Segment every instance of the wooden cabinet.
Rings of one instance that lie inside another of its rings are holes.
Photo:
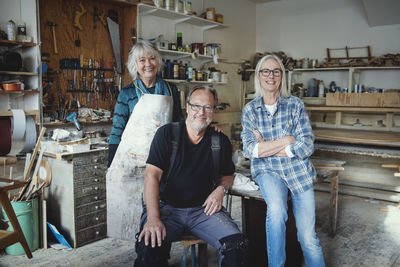
[[[60,233],[65,237],[72,247],[76,248],[86,244],[106,237],[107,233],[106,187],[107,155],[107,149],[98,149],[80,153],[69,153],[53,155],[48,154],[46,158],[51,166],[52,176],[52,182],[46,193],[46,199],[48,204],[47,213],[48,221],[56,226]]]

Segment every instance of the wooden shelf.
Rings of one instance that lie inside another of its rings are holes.
[[[317,111],[338,112],[345,112],[366,113],[400,113],[400,108],[383,108],[363,107],[353,107],[333,106],[307,106],[307,111]]]
[[[38,76],[38,73],[30,72],[14,71],[0,71],[0,74],[16,75],[29,76]]]
[[[0,110],[0,117],[6,117],[13,116],[13,114],[11,110]],[[30,116],[38,116],[39,111],[37,110],[25,110],[25,115]]]
[[[309,72],[328,71],[349,71],[350,69],[359,70],[396,70],[400,69],[400,66],[380,66],[382,67],[376,66],[371,66],[369,67],[342,67],[322,68],[303,68],[293,69],[292,72]]]
[[[355,144],[370,145],[374,145],[394,147],[400,147],[400,133],[394,132],[370,131],[357,130],[341,129],[326,129],[317,127],[313,129],[314,134],[317,141],[321,141],[334,142]]]
[[[24,90],[10,91],[0,90],[0,94],[35,94],[39,93],[39,90]]]
[[[24,42],[14,41],[4,40],[0,40],[0,46],[14,46],[29,47],[33,47],[37,45],[36,43],[30,42]]]
[[[215,28],[220,27],[228,27],[223,24],[216,22],[208,20],[192,15],[188,15],[181,13],[157,7],[144,4],[138,4],[138,12],[141,16],[148,15],[152,15],[172,20],[176,23],[186,23],[201,27],[206,30],[207,29]]]

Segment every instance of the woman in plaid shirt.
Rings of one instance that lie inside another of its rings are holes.
[[[257,97],[246,105],[243,110],[242,119],[243,130],[241,135],[243,143],[243,150],[246,157],[251,158],[251,167],[252,177],[259,186],[267,206],[266,229],[268,261],[268,266],[285,266],[285,239],[287,215],[287,201],[289,192],[291,197],[298,235],[298,239],[301,245],[306,264],[306,266],[324,266],[323,253],[315,229],[315,204],[313,186],[313,182],[316,176],[316,172],[309,158],[314,150],[313,146],[314,138],[308,115],[303,103],[299,98],[291,96],[286,84],[284,67],[279,58],[273,55],[267,55],[258,62],[255,72],[255,88]]]

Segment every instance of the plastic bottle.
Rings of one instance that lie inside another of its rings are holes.
[[[185,74],[186,70],[184,65],[183,64],[181,60],[179,63],[179,78],[180,80],[184,80],[186,75]]]
[[[176,59],[175,61],[174,59],[173,64],[173,79],[178,79],[179,77],[179,65]]]
[[[177,51],[183,51],[182,35],[182,32],[178,32],[177,35]]]
[[[324,91],[325,89],[324,84],[322,80],[319,81],[318,90],[318,97],[324,97]]]
[[[190,81],[193,79],[193,69],[189,62],[187,66],[187,80]]]
[[[173,66],[170,60],[168,59],[166,60],[167,70],[167,74],[166,78],[171,79],[173,78]]]

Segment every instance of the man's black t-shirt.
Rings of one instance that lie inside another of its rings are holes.
[[[181,208],[201,206],[215,187],[213,177],[213,164],[211,148],[211,135],[216,132],[212,128],[208,127],[205,135],[198,144],[193,144],[189,139],[186,129],[185,122],[180,122],[180,137],[175,161],[164,193],[161,199],[174,206]],[[168,124],[161,127],[157,130],[151,145],[147,163],[155,166],[163,170],[163,174],[162,179],[166,179],[166,175],[168,174],[172,149],[171,141],[172,128],[172,124]],[[220,144],[221,148],[220,155],[220,175],[232,175],[234,172],[234,166],[232,160],[232,150],[230,141],[223,133],[215,133],[220,135]]]

